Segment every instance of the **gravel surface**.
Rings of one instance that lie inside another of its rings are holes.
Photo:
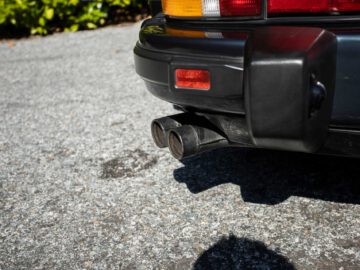
[[[174,160],[166,150],[157,150],[150,139],[149,125],[152,118],[168,115],[174,112],[171,106],[151,96],[135,73],[132,52],[137,36],[139,24],[120,27],[111,27],[95,31],[64,34],[0,44],[0,269],[285,269],[360,269],[360,168],[358,160],[256,150],[230,149],[213,151],[181,162]]]

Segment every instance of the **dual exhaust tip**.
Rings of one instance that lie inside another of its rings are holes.
[[[226,138],[217,131],[205,120],[193,114],[188,113],[184,113],[153,120],[151,127],[151,131],[154,142],[160,148],[164,148],[168,147],[173,157],[179,160],[195,155],[202,152],[225,146],[229,143]]]

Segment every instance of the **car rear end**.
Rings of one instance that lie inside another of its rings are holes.
[[[148,90],[156,96],[174,105],[184,113],[153,120],[152,133],[158,147],[168,147],[176,158],[181,159],[213,148],[231,146],[264,148],[315,153],[355,156],[360,156],[360,0],[322,0],[318,1],[276,0],[164,0],[151,2],[155,17],[144,22],[141,28],[139,41],[134,49],[136,71],[144,80]]]

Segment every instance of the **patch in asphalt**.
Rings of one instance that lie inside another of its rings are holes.
[[[143,171],[151,168],[158,163],[158,158],[154,156],[147,153],[140,149],[136,149],[133,151],[125,151],[124,155],[120,157],[115,158],[102,164],[102,172],[101,179],[115,178],[132,177]]]
[[[9,145],[8,143],[0,143],[0,152],[3,151],[4,151],[4,152],[8,150],[10,146]]]

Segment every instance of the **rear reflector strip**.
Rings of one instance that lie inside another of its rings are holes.
[[[190,38],[195,38],[200,39],[204,38],[213,39],[231,39],[246,40],[248,37],[249,33],[244,31],[238,32],[208,32],[192,30],[185,30],[177,29],[169,27],[166,27],[165,30],[164,35],[165,33],[168,35],[173,37]]]
[[[202,31],[188,30],[184,30],[167,27],[166,28],[166,34],[167,34],[174,37],[194,38],[204,38],[206,37],[206,33]]]
[[[187,89],[202,90],[206,90],[204,91],[210,90],[211,85],[210,78],[210,74],[208,70],[194,69],[176,69],[175,72],[175,87],[178,88]]]

